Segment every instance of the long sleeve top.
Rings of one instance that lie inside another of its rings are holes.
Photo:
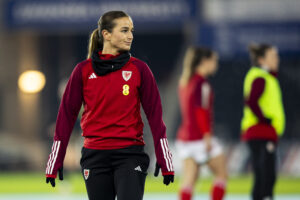
[[[140,112],[140,107],[142,106],[147,117],[153,137],[156,156],[158,163],[161,167],[163,175],[174,174],[172,159],[172,155],[169,149],[166,134],[166,127],[162,118],[162,106],[158,88],[154,77],[149,67],[142,61],[134,57],[130,57],[129,61],[119,70],[107,74],[102,76],[97,76],[93,69],[91,59],[88,59],[78,64],[74,69],[69,79],[61,102],[57,118],[53,146],[47,163],[46,174],[47,177],[56,177],[57,170],[62,167],[69,139],[81,106],[84,105],[84,110],[81,120],[82,135],[84,138],[84,147],[94,149],[119,149],[134,145],[144,145],[143,134],[143,123]],[[101,51],[99,55],[101,59],[111,59],[113,55],[101,54]]]

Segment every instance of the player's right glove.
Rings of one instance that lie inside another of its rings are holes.
[[[55,188],[55,178],[51,177],[46,177],[46,182],[48,185],[49,181],[53,188],[54,186]],[[61,169],[58,169],[59,180],[63,180],[63,168],[59,168]]]
[[[165,185],[169,185],[171,181],[173,184],[174,180],[174,175],[163,175],[163,182]],[[156,163],[154,175],[156,178],[159,174],[159,171],[161,167],[160,167],[158,163]]]

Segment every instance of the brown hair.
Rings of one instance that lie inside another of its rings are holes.
[[[125,17],[129,17],[129,15],[122,11],[109,11],[102,15],[98,21],[98,28],[97,28],[91,33],[89,41],[87,58],[91,58],[92,52],[97,49],[98,49],[102,50],[103,46],[103,38],[102,31],[105,30],[106,30],[111,33],[115,25],[114,20],[120,18]]]
[[[210,49],[202,47],[189,47],[186,52],[184,59],[183,66],[183,70],[180,79],[180,83],[185,85],[186,84],[187,84],[191,77],[195,74],[197,66],[205,59],[211,58],[214,54],[214,53],[215,52]]]
[[[259,61],[260,58],[264,58],[266,53],[269,49],[273,48],[273,46],[269,44],[261,43],[263,44],[250,44],[248,47],[250,55],[250,60],[251,58],[252,65],[259,66],[260,66]]]

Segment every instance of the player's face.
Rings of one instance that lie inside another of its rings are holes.
[[[214,75],[216,72],[218,68],[218,56],[215,52],[212,57],[208,59],[207,58],[207,62],[208,70],[210,75]]]
[[[268,68],[272,71],[276,71],[274,72],[278,71],[279,65],[279,57],[278,52],[276,48],[272,48],[268,50],[267,50],[265,54],[265,56],[262,60],[262,64],[265,66],[270,67]]]
[[[279,57],[278,52],[276,48],[272,48],[267,50],[264,57],[259,60],[260,61],[260,65],[266,67],[271,71],[277,72],[278,71],[279,63]]]
[[[124,51],[128,51],[130,50],[133,39],[133,28],[134,30],[132,19],[129,17],[122,17],[124,18],[119,18],[114,20],[115,26],[110,34],[110,43],[111,47],[115,48],[119,52]]]

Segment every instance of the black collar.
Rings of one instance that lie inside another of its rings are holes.
[[[116,71],[122,68],[129,60],[131,56],[129,52],[128,51],[124,52],[123,52],[118,56],[112,59],[108,60],[104,60],[100,59],[99,52],[99,50],[95,50],[92,55],[91,60],[92,58],[92,66],[95,72],[98,76],[103,76],[111,72]]]

